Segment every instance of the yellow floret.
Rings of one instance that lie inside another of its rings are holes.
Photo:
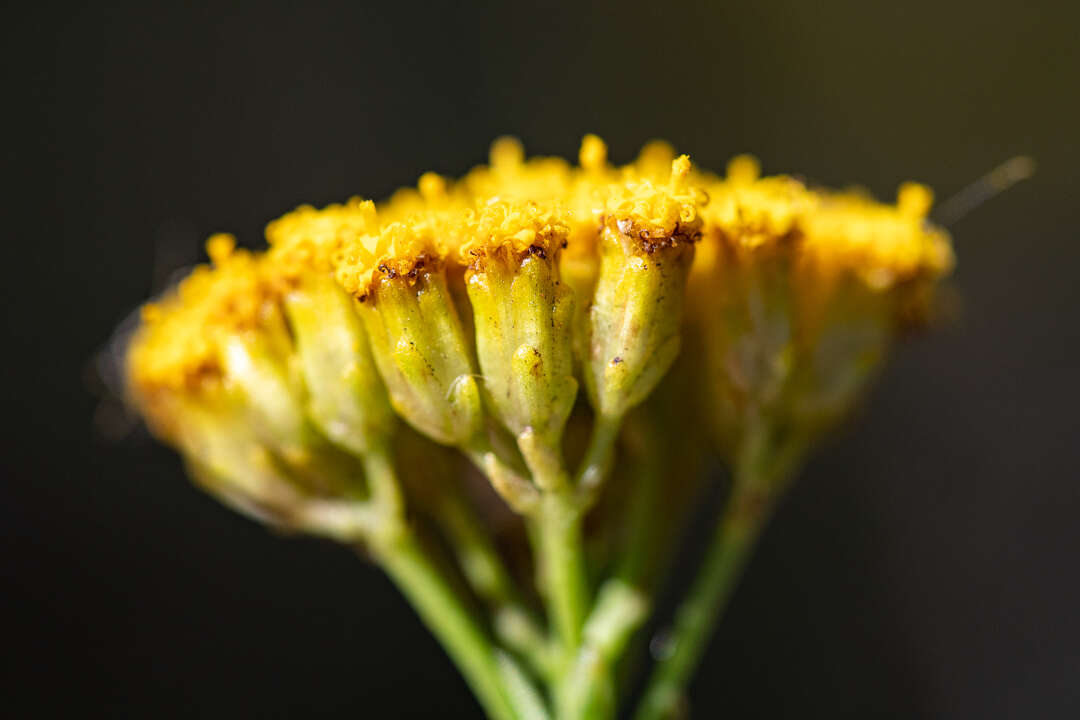
[[[271,265],[276,276],[286,281],[294,281],[305,271],[328,272],[332,271],[332,260],[341,250],[343,246],[377,227],[374,202],[353,198],[343,204],[332,204],[320,210],[308,205],[304,205],[268,224],[265,235],[271,247],[269,254]]]
[[[552,202],[565,198],[571,186],[573,172],[570,164],[561,158],[539,157],[525,160],[523,147],[518,139],[506,137],[495,140],[490,150],[490,165],[476,167],[461,180],[461,191],[469,196],[476,205],[481,205],[491,199]]]
[[[567,240],[571,212],[561,209],[560,201],[567,197],[572,184],[571,167],[559,158],[539,158],[525,161],[521,144],[513,138],[501,138],[492,145],[490,165],[477,167],[458,182],[450,182],[431,172],[421,177],[417,187],[399,190],[385,203],[379,204],[377,215],[368,230],[343,241],[332,259],[339,282],[350,292],[363,297],[379,273],[392,276],[408,275],[423,266],[448,262],[468,265],[477,254],[505,246],[515,252],[557,251]]]
[[[254,327],[259,321],[267,296],[267,287],[260,275],[258,258],[247,250],[234,250],[234,239],[227,235],[215,235],[207,241],[207,251],[215,264],[199,266],[171,292],[162,299],[143,308],[142,323],[131,344],[127,357],[129,376],[136,393],[157,389],[178,390],[194,390],[208,382],[217,382],[221,372],[222,336]]]
[[[641,149],[637,157],[632,164],[633,171],[640,176],[660,181],[667,179],[671,170],[672,163],[676,157],[675,148],[668,142],[661,140],[653,140],[646,143]]]
[[[954,259],[948,234],[925,219],[933,197],[928,188],[910,182],[901,187],[897,205],[881,204],[859,193],[823,194],[815,211],[801,222],[803,238],[799,245],[800,258],[827,272],[852,272],[872,288],[884,289],[900,282],[922,276],[936,277],[948,272],[953,267]]]
[[[583,138],[579,153],[579,163],[582,169],[586,171],[603,171],[607,166],[607,147],[603,140],[597,136],[592,134],[588,134]]]
[[[659,183],[651,179],[636,177],[631,167],[624,171],[625,181],[609,185],[605,215],[623,237],[637,242],[636,249],[650,253],[661,247],[694,242],[700,237],[701,221],[700,210],[708,196],[701,189],[688,182],[691,166],[688,156],[682,155],[672,161],[670,176],[666,183]]]
[[[566,242],[568,228],[562,221],[563,212],[556,208],[546,208],[537,203],[528,202],[493,201],[474,211],[463,213],[449,229],[451,243],[456,248],[457,258],[462,264],[470,264],[476,258],[502,249],[516,254],[531,253],[545,257],[560,250]]]
[[[855,191],[837,193],[808,189],[801,181],[785,176],[760,178],[760,165],[750,156],[737,156],[729,164],[726,178],[706,183],[709,200],[702,213],[707,241],[695,261],[695,272],[705,272],[723,260],[725,248],[737,254],[769,249],[792,255],[812,269],[834,275],[847,272],[875,289],[884,289],[900,281],[923,275],[937,277],[952,268],[953,257],[948,234],[930,224],[926,218],[932,203],[932,193],[925,186],[908,182],[901,187],[896,205],[883,204]]]
[[[736,157],[729,163],[726,178],[707,185],[709,201],[703,212],[708,235],[716,236],[733,248],[751,249],[775,243],[789,236],[801,220],[817,206],[818,198],[799,181],[786,176],[759,178],[760,167],[756,159],[745,155]]]
[[[445,213],[429,213],[390,223],[370,233],[362,234],[344,242],[334,259],[335,275],[345,290],[363,298],[378,272],[391,277],[412,275],[427,263],[442,263],[446,257],[448,248],[446,240],[452,215]]]

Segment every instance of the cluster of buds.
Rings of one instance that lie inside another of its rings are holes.
[[[948,236],[926,220],[932,197],[922,185],[904,184],[895,205],[877,203],[862,193],[813,190],[792,177],[762,177],[753,158],[737,157],[722,177],[698,169],[663,143],[651,143],[629,166],[612,166],[602,140],[586,136],[577,167],[555,158],[527,159],[516,140],[497,140],[489,163],[454,181],[429,173],[382,204],[358,199],[320,209],[303,206],[267,226],[267,251],[237,250],[231,236],[216,235],[206,245],[212,264],[200,267],[163,298],[146,306],[126,359],[131,399],[157,435],[179,450],[197,482],[230,504],[267,523],[367,546],[398,582],[456,659],[489,714],[496,716],[608,717],[615,711],[612,667],[646,612],[648,597],[633,576],[597,583],[615,565],[586,551],[586,516],[597,505],[597,531],[625,539],[630,516],[649,518],[650,509],[624,514],[625,498],[638,492],[635,467],[664,467],[641,456],[644,448],[678,445],[683,459],[716,453],[736,469],[736,488],[771,496],[815,438],[845,416],[901,331],[927,317],[935,289],[954,261]],[[487,536],[493,524],[464,485],[433,469],[449,450],[458,451],[490,484],[535,544],[534,587],[521,588]],[[459,551],[460,573],[492,608],[495,639],[464,608],[416,532],[421,515],[433,517]],[[631,419],[654,413],[648,432],[694,442],[643,442]],[[540,598],[549,615],[550,636],[533,615],[532,598]]]
[[[933,196],[926,187],[910,182],[901,186],[896,205],[880,204],[858,191],[838,193],[810,189],[790,177],[761,178],[756,160],[743,155],[730,161],[726,177],[704,182],[711,199],[707,208],[706,233],[691,281],[694,331],[703,348],[702,389],[708,394],[707,415],[715,442],[729,462],[755,462],[740,453],[779,455],[798,453],[846,416],[885,357],[891,342],[903,332],[924,322],[931,310],[935,287],[954,262],[949,236],[926,221]]]

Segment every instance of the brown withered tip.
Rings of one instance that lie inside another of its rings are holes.
[[[412,282],[417,280],[423,272],[432,269],[437,271],[441,265],[427,254],[420,254],[410,263],[396,266],[390,263],[383,263],[377,266],[376,270],[384,275],[386,279],[392,280],[401,279]],[[367,296],[367,292],[356,296],[362,302]]]
[[[700,222],[688,225],[678,221],[671,232],[651,232],[648,228],[640,226],[632,220],[623,219],[615,221],[615,227],[619,234],[631,240],[637,241],[637,245],[643,253],[651,255],[660,250],[685,245],[691,245],[699,241],[703,235]]]

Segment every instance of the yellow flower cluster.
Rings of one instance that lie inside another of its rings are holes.
[[[129,377],[135,390],[197,391],[200,385],[220,381],[223,337],[255,326],[266,307],[267,289],[261,277],[259,256],[244,250],[236,250],[233,236],[218,234],[208,240],[206,247],[214,266],[199,266],[162,300],[145,305],[142,310],[142,323],[136,341],[131,344],[128,360]]]
[[[577,327],[587,323],[584,314],[602,304],[592,330],[582,330],[576,338],[576,363],[596,365],[587,385],[595,395],[602,376],[614,372],[627,355],[595,333],[624,333],[645,316],[621,304],[666,257],[668,274],[689,264],[688,279],[657,287],[657,299],[690,286],[691,316],[743,303],[747,272],[759,267],[783,267],[784,292],[800,296],[787,303],[824,316],[837,288],[856,284],[868,293],[901,297],[896,288],[923,287],[951,269],[953,257],[948,235],[926,221],[932,195],[922,185],[904,184],[895,205],[878,203],[861,193],[818,191],[791,177],[760,177],[756,160],[743,156],[733,159],[724,178],[698,170],[664,143],[651,143],[626,167],[611,166],[604,143],[594,135],[584,138],[577,167],[557,158],[526,159],[518,141],[500,138],[492,147],[490,165],[477,167],[455,182],[428,172],[417,185],[378,204],[356,198],[320,210],[305,205],[267,225],[268,252],[235,251],[230,236],[216,236],[207,243],[213,266],[201,266],[163,299],[144,307],[143,324],[128,354],[129,376],[136,398],[146,410],[158,392],[193,392],[223,381],[224,353],[231,337],[281,322],[280,303],[309,278],[333,277],[345,292],[364,302],[379,281],[391,278],[415,279],[420,273],[482,268],[487,257],[544,258],[573,291]],[[677,352],[670,328],[659,334],[645,354]],[[627,336],[619,347],[630,353],[639,336]],[[665,312],[681,313],[681,300]]]
[[[692,479],[678,477],[715,449],[734,471],[715,567],[731,568],[728,541],[744,553],[769,506],[820,433],[834,425],[860,396],[902,325],[925,318],[934,289],[954,263],[949,236],[928,221],[931,192],[918,184],[902,185],[896,204],[878,203],[862,193],[817,190],[790,176],[762,177],[756,159],[737,156],[722,177],[699,169],[663,142],[650,143],[625,167],[610,164],[604,142],[590,134],[582,143],[577,166],[558,158],[527,158],[516,139],[496,140],[488,163],[453,181],[430,172],[383,203],[356,198],[320,209],[303,205],[266,226],[266,251],[239,250],[229,235],[216,235],[206,243],[210,260],[145,309],[126,356],[131,398],[154,432],[178,449],[195,480],[228,504],[266,523],[364,545],[398,582],[442,639],[493,718],[533,717],[543,700],[533,697],[526,674],[505,664],[520,653],[548,686],[556,717],[614,717],[614,673],[620,649],[648,613],[648,585],[688,512]],[[534,592],[519,593],[457,479],[458,469],[435,444],[458,451],[525,522],[516,525],[534,548]],[[447,584],[415,526],[429,524],[453,548],[460,575]],[[621,556],[618,572],[595,589],[589,578],[585,536],[595,531],[599,552]],[[456,590],[460,578],[491,611],[491,622],[476,626]],[[540,597],[549,615],[546,635],[519,599]],[[704,638],[696,610],[682,636]],[[489,630],[513,653],[493,650]]]

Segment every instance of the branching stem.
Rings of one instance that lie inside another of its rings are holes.
[[[720,518],[697,578],[677,611],[665,656],[658,660],[636,715],[636,720],[665,720],[673,715],[739,578],[749,556],[786,481],[802,457],[806,441],[801,438],[776,447],[770,443],[767,429],[759,427],[744,438],[735,469],[732,493]]]
[[[517,715],[505,686],[498,658],[489,637],[465,607],[441,573],[431,562],[427,554],[412,533],[407,532],[398,536],[392,544],[375,550],[382,566],[405,596],[457,666],[489,717],[495,720],[514,720]]]

